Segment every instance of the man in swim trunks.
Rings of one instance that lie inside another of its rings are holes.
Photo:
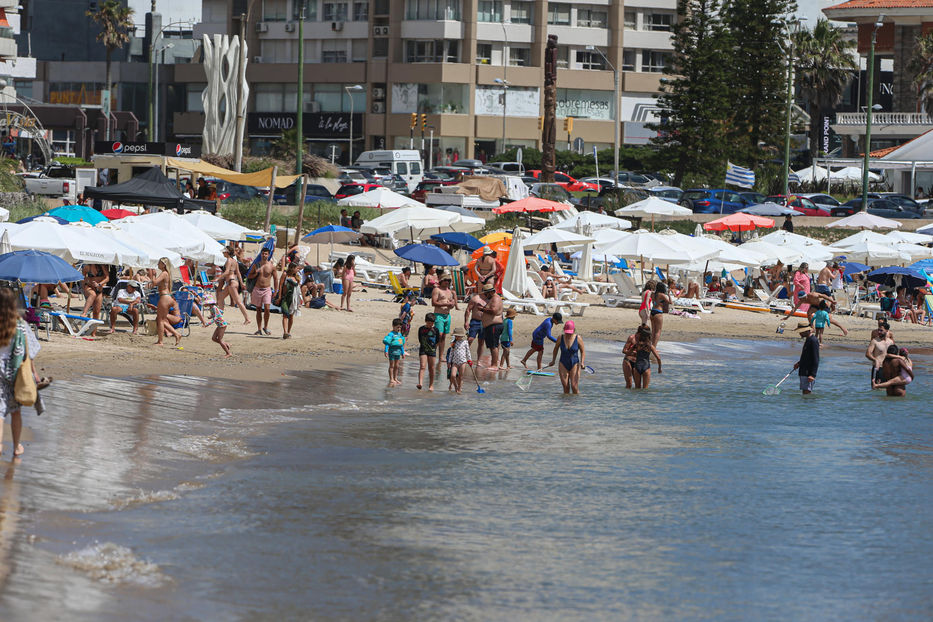
[[[114,333],[116,317],[122,313],[128,314],[132,319],[133,327],[132,334],[137,334],[139,318],[139,310],[137,306],[142,298],[137,290],[134,282],[131,281],[126,283],[125,288],[118,291],[113,303],[110,313],[110,333]]]
[[[908,358],[906,349],[900,349],[895,345],[891,345],[887,350],[879,375],[883,377],[883,382],[880,378],[872,383],[872,389],[885,389],[887,396],[901,397],[906,395],[906,387],[914,379],[914,374]]]
[[[489,371],[499,371],[499,351],[504,323],[502,298],[497,294],[493,283],[488,283],[483,286],[482,297],[486,300],[482,311],[483,338],[486,346],[490,351],[491,359]]]
[[[483,251],[482,257],[478,259],[475,265],[475,270],[478,276],[478,287],[481,291],[483,284],[490,283],[495,285],[498,275],[501,270],[501,265],[495,260],[495,253],[490,247],[486,246]]]
[[[446,352],[446,339],[451,330],[451,320],[450,313],[451,309],[458,309],[456,294],[450,289],[451,279],[450,275],[444,275],[436,288],[432,291],[431,300],[434,310],[434,327],[438,334],[437,351]],[[436,369],[440,370],[441,362],[439,358],[436,363]]]
[[[483,315],[482,310],[486,303],[484,298],[481,293],[483,285],[479,283],[479,290],[471,296],[465,309],[464,322],[464,329],[468,338],[468,344],[472,345],[473,340],[480,336],[477,352],[476,361],[479,361],[481,355],[483,350],[484,342],[482,335],[483,328],[482,319]]]
[[[276,268],[274,262],[270,261],[271,252],[264,247],[261,252],[260,260],[250,271],[247,277],[254,276],[256,280],[251,296],[251,302],[256,308],[257,330],[253,335],[271,335],[268,325],[272,300],[272,285],[276,279]]]
[[[895,345],[893,339],[887,332],[886,325],[879,322],[879,326],[873,333],[865,355],[868,360],[872,362],[871,381],[872,386],[877,382],[882,382],[886,379],[882,377],[881,370],[888,350],[891,346]]]
[[[831,265],[827,264],[819,273],[817,277],[817,282],[815,288],[816,293],[828,296],[832,296],[832,283],[834,276],[834,270],[838,269],[838,264],[834,264]]]

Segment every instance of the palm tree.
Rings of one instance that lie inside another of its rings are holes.
[[[815,158],[819,151],[823,111],[829,111],[842,100],[845,89],[859,68],[852,53],[856,43],[844,38],[842,30],[832,25],[825,19],[820,19],[812,31],[800,30],[794,34],[796,81],[802,95],[809,102],[810,120],[810,153]]]
[[[105,0],[99,4],[97,10],[88,10],[85,14],[100,26],[100,31],[96,37],[97,41],[103,44],[106,49],[106,87],[109,92],[112,87],[112,76],[111,71],[112,55],[115,50],[122,49],[130,40],[130,33],[134,30],[133,15],[133,9],[127,7],[117,0]]]
[[[928,34],[918,37],[915,52],[908,66],[909,70],[916,74],[913,82],[917,89],[918,102],[924,111],[929,115],[933,115],[933,32]]]

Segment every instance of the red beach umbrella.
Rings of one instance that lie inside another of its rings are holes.
[[[131,216],[136,216],[137,214],[131,211],[120,208],[114,208],[112,209],[104,210],[100,213],[110,220],[115,220],[120,219]]]

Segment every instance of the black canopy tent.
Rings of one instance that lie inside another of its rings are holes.
[[[84,193],[87,198],[106,200],[119,203],[139,204],[174,209],[180,212],[198,210],[205,210],[211,213],[216,212],[216,204],[212,201],[192,199],[181,193],[174,183],[163,174],[159,167],[152,167],[125,182],[101,187],[86,187]]]

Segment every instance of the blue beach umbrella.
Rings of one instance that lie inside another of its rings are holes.
[[[844,270],[844,275],[850,275],[865,272],[867,272],[871,270],[870,266],[856,262],[852,262],[844,261],[845,262],[840,262],[840,266],[842,266]]]
[[[75,282],[84,279],[83,275],[64,260],[47,252],[32,250],[22,250],[0,255],[0,280],[29,283],[42,283]]]
[[[928,273],[933,273],[933,259],[924,259],[916,262],[910,265],[909,267],[916,270],[922,270]]]
[[[895,286],[904,285],[908,287],[915,287],[926,285],[927,281],[923,274],[918,270],[908,267],[890,266],[877,269],[869,273],[867,278],[872,281],[887,286]]]
[[[472,252],[484,246],[485,245],[473,236],[466,233],[458,232],[450,232],[431,235],[430,238],[447,244],[455,247],[464,248]]]
[[[314,230],[302,237],[301,241],[308,243],[318,244],[323,243],[344,243],[357,240],[363,235],[358,232],[346,227],[335,225],[328,225]]]
[[[447,252],[435,246],[426,244],[409,244],[394,251],[396,255],[402,258],[413,262],[438,266],[458,266],[459,262]]]
[[[17,224],[25,224],[34,220],[38,218],[45,218],[53,220],[59,224],[65,225],[70,222],[60,217],[50,215],[47,213],[37,215],[21,219],[22,220],[17,221]]]
[[[47,215],[54,216],[65,220],[70,223],[82,221],[95,225],[109,220],[99,212],[87,206],[79,205],[66,205],[47,211]]]

